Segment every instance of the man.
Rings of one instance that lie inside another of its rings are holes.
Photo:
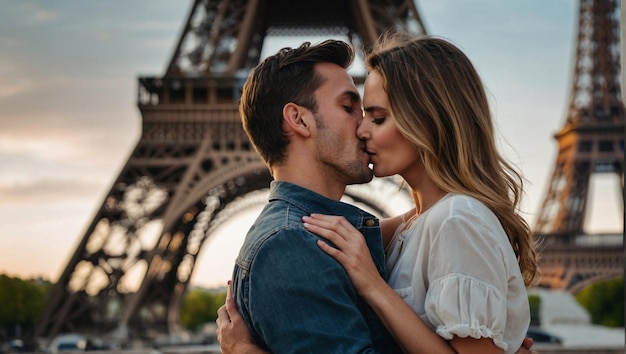
[[[274,353],[298,352],[335,353],[400,352],[397,345],[371,309],[356,293],[347,275],[340,264],[320,250],[316,243],[320,238],[304,229],[301,217],[316,213],[342,215],[364,234],[380,273],[384,275],[384,258],[380,235],[379,221],[373,216],[351,205],[339,202],[348,184],[369,182],[374,175],[368,167],[369,157],[355,132],[362,115],[360,96],[351,77],[346,70],[355,58],[351,46],[341,41],[328,40],[317,45],[304,44],[296,49],[283,49],[265,60],[252,72],[244,86],[240,106],[244,129],[255,147],[268,166],[274,179],[271,185],[269,201],[249,231],[236,262],[233,278],[233,290],[240,312],[248,325],[257,344]]]

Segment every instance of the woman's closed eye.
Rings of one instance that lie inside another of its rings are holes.
[[[384,123],[386,119],[386,117],[381,117],[377,118],[372,118],[372,123],[376,125],[380,125]]]

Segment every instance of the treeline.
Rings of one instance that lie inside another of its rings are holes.
[[[50,282],[40,279],[24,280],[0,274],[0,340],[10,338],[20,337],[26,334],[33,332],[35,321],[45,308],[47,300],[47,295],[52,285]]]
[[[40,279],[31,279],[25,280],[0,273],[0,343],[13,338],[20,338],[33,335],[36,321],[45,308],[47,303],[48,294],[53,284],[48,281]],[[188,329],[194,331],[204,324],[214,322],[217,317],[217,309],[225,302],[226,291],[215,291],[199,288],[192,288],[185,294],[181,310],[181,324]]]
[[[24,280],[0,274],[0,342],[13,338],[33,335],[35,322],[46,306],[47,297],[52,285],[49,281],[38,279]],[[577,301],[590,312],[592,323],[610,327],[624,327],[624,277],[595,284],[585,289],[576,295]],[[217,316],[217,310],[224,302],[226,295],[225,291],[215,291],[198,288],[192,288],[185,294],[181,310],[181,322],[184,327],[192,331],[199,329],[203,324],[214,322]],[[537,313],[540,305],[537,298],[530,297],[531,312]]]

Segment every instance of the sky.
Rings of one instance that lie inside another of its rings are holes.
[[[42,277],[56,282],[140,137],[141,117],[136,105],[138,76],[163,76],[193,1],[178,0],[96,1],[67,0],[63,1],[8,0],[0,2],[0,274],[23,277]],[[417,0],[416,4],[428,32],[448,39],[465,51],[479,71],[488,90],[503,151],[509,160],[519,167],[528,182],[522,208],[531,226],[543,200],[556,158],[557,146],[552,136],[563,126],[570,93],[577,18],[577,0]],[[195,268],[191,283],[208,287],[224,285],[229,277],[244,231],[225,226],[206,241]],[[587,224],[591,231],[623,232],[623,206],[617,187],[617,179],[599,175],[592,183],[592,213]],[[237,219],[239,225],[249,225],[257,210]]]

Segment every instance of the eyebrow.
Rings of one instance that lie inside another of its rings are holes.
[[[354,102],[361,102],[361,100],[360,96],[357,92],[348,90],[347,90],[342,93],[343,96],[347,96]]]
[[[364,108],[364,111],[368,113],[377,112],[386,112],[388,111],[387,108],[381,107],[382,106],[377,106],[373,105],[375,106],[369,106]]]

